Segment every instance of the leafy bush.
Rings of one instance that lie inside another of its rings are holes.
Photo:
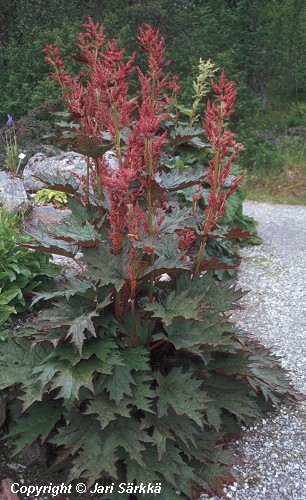
[[[294,127],[302,125],[305,125],[306,121],[306,103],[304,102],[299,102],[297,103],[292,103],[289,109],[289,111],[287,115],[288,125],[290,127]]]
[[[217,221],[225,212],[227,202],[237,190],[245,174],[235,174],[234,164],[242,148],[225,124],[233,111],[235,89],[222,72],[218,81],[213,83],[214,100],[208,102],[203,124],[208,145],[202,141],[203,130],[178,123],[173,108],[179,88],[177,79],[165,74],[164,43],[157,32],[146,26],[140,29],[139,47],[148,57],[148,70],[144,73],[134,66],[134,56],[128,60],[113,40],[107,42],[102,29],[90,20],[78,40],[86,78],[75,78],[64,71],[58,48],[46,47],[47,57],[54,70],[53,76],[60,83],[65,101],[79,128],[77,136],[79,148],[88,155],[88,173],[84,183],[84,196],[78,195],[75,179],[43,175],[43,180],[60,191],[75,194],[67,203],[73,213],[50,232],[42,225],[31,233],[37,242],[30,247],[74,257],[81,248],[83,271],[77,279],[52,292],[37,294],[33,302],[52,300],[54,306],[41,312],[32,327],[4,344],[0,360],[2,375],[1,388],[20,383],[19,399],[11,409],[16,422],[9,434],[16,437],[16,452],[39,437],[57,447],[56,463],[67,469],[68,481],[81,478],[91,484],[111,485],[114,481],[153,484],[169,500],[180,497],[195,498],[209,486],[215,487],[227,476],[226,467],[231,461],[222,444],[225,437],[237,431],[242,421],[247,422],[291,392],[288,383],[268,351],[232,324],[228,312],[238,307],[237,302],[243,294],[228,281],[216,282],[212,270],[229,267],[206,252],[208,239],[247,236],[244,231],[218,225]],[[135,100],[128,97],[128,79],[132,72],[138,74],[142,93]],[[170,140],[174,149],[185,147],[185,163],[175,166],[174,154],[169,158]],[[191,208],[180,205],[179,193],[194,186]],[[116,150],[118,168],[110,169],[102,154],[111,148]],[[191,149],[201,158],[197,169],[186,161]],[[203,197],[204,188],[210,188],[206,203]],[[149,492],[145,498],[155,498]]]
[[[16,226],[17,222],[16,216],[6,213],[0,209],[0,326],[4,324],[13,314],[24,311],[28,307],[34,290],[54,277],[54,271],[49,263],[49,258],[45,253],[34,251],[30,251],[21,245],[29,241],[29,238],[22,234],[18,230]]]
[[[41,189],[35,193],[34,198],[35,201],[46,205],[50,204],[54,205],[59,208],[65,206],[67,203],[67,195],[64,193],[55,190],[49,189],[43,188],[45,189]]]

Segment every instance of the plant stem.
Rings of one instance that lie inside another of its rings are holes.
[[[201,264],[206,246],[207,241],[207,237],[205,237],[201,243],[198,254],[194,271],[193,272],[193,277],[194,277],[199,273]]]
[[[131,335],[132,345],[134,348],[137,347],[137,337],[136,318],[136,313],[135,300],[133,299],[131,299],[131,304],[130,302],[131,308]]]
[[[116,291],[115,294],[115,316],[118,321],[120,321],[122,317],[123,311],[122,297],[121,292]]]
[[[153,233],[153,205],[151,187],[151,183],[150,183],[153,171],[152,143],[152,139],[145,139],[145,154],[148,164],[148,169],[149,185],[147,194],[148,214],[148,226],[149,234],[152,235]],[[154,269],[150,272],[149,295],[149,302],[152,302],[153,298],[154,271]],[[150,263],[153,268],[154,265],[154,250],[150,254]]]
[[[88,155],[86,158],[86,192],[85,192],[87,200],[87,205],[89,205],[89,186],[90,168],[90,159]]]
[[[116,105],[114,106],[113,107],[114,123],[115,133],[115,144],[116,152],[119,163],[119,168],[122,168],[122,156],[121,141],[121,137],[119,125],[118,114],[118,109]]]
[[[96,173],[97,191],[99,197],[102,198],[102,185],[100,173],[100,166],[99,161],[96,157],[95,161]]]

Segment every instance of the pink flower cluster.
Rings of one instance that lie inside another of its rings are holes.
[[[235,134],[225,129],[225,120],[233,114],[236,96],[236,92],[233,81],[228,81],[225,77],[223,70],[217,83],[211,82],[214,94],[216,100],[212,102],[208,99],[203,127],[212,147],[213,157],[209,163],[208,179],[211,189],[208,200],[208,204],[205,210],[206,221],[204,227],[204,234],[209,233],[215,225],[217,220],[224,212],[227,200],[238,188],[245,176],[245,173],[235,178],[226,190],[224,186],[231,173],[232,166],[239,155],[244,149],[243,144],[235,141]]]
[[[159,132],[162,122],[168,115],[166,110],[172,102],[165,90],[170,89],[174,95],[179,91],[178,79],[162,74],[166,65],[164,42],[158,31],[147,25],[140,29],[138,40],[139,48],[147,54],[148,70],[144,73],[134,64],[135,54],[125,62],[125,51],[118,48],[115,40],[107,40],[102,28],[90,19],[84,26],[85,32],[79,36],[80,55],[76,59],[84,63],[86,69],[75,78],[62,70],[63,63],[59,57],[59,48],[50,45],[45,48],[46,59],[53,67],[53,77],[60,85],[64,99],[72,115],[79,124],[79,135],[89,138],[96,137],[102,141],[106,136],[114,145],[119,163],[118,171],[110,170],[102,156],[90,161],[91,183],[96,189],[98,184],[102,185],[100,196],[108,198],[109,204],[108,216],[109,222],[109,235],[114,253],[119,254],[126,236],[137,239],[140,231],[153,232],[152,215],[158,213],[162,203],[153,199],[152,192],[166,135]],[[138,75],[141,87],[140,98],[129,99],[129,76],[136,71]],[[145,200],[148,209],[140,208]],[[123,149],[123,138],[126,144]]]

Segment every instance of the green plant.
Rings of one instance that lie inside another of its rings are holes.
[[[287,123],[289,127],[293,127],[298,126],[305,124],[306,120],[306,102],[298,102],[296,103],[292,103],[287,114]]]
[[[36,192],[34,196],[34,200],[41,203],[45,205],[51,204],[54,205],[59,208],[67,205],[67,197],[66,193],[63,193],[55,190],[43,188]]]
[[[17,140],[16,136],[14,123],[11,116],[7,114],[8,120],[6,125],[6,129],[4,133],[5,141],[5,165],[8,170],[13,173],[16,173],[19,162],[18,153],[18,149]]]
[[[50,265],[48,256],[42,252],[32,251],[24,247],[19,246],[29,241],[29,238],[20,232],[16,227],[18,219],[15,215],[9,214],[0,209],[0,312],[0,326],[10,319],[12,315],[26,310],[30,303],[33,291],[45,284],[54,276],[54,268]]]
[[[238,307],[237,302],[243,294],[228,281],[217,282],[211,270],[229,268],[222,260],[212,259],[207,252],[209,239],[245,236],[243,231],[217,225],[230,198],[237,190],[244,175],[235,173],[234,164],[242,147],[227,128],[227,121],[233,110],[235,90],[222,71],[219,81],[212,83],[215,98],[207,104],[203,130],[175,123],[167,129],[178,88],[178,80],[165,74],[164,41],[150,26],[140,27],[139,46],[148,57],[148,69],[145,73],[134,67],[134,56],[128,60],[113,41],[107,41],[102,29],[89,19],[78,41],[88,78],[81,82],[64,71],[58,48],[46,47],[47,59],[53,66],[53,76],[61,86],[63,97],[78,126],[77,144],[88,155],[88,172],[84,184],[84,197],[78,196],[76,179],[45,174],[40,176],[49,186],[74,195],[67,203],[72,213],[50,232],[42,224],[30,232],[37,242],[27,245],[37,249],[74,257],[80,248],[83,254],[81,275],[54,291],[37,294],[33,302],[52,300],[52,307],[41,312],[28,330],[3,343],[0,361],[2,373],[1,388],[20,384],[18,400],[10,407],[15,424],[8,435],[16,438],[17,452],[38,437],[58,447],[57,463],[67,470],[67,482],[81,478],[92,484],[98,479],[101,489],[118,481],[134,483],[126,494],[139,492],[140,483],[153,486],[146,498],[154,498],[154,491],[169,499],[198,497],[204,488],[216,488],[225,477],[231,459],[223,449],[224,438],[238,431],[241,421],[247,422],[293,391],[270,353],[231,323],[228,312]],[[196,168],[164,159],[167,136],[175,151],[185,145],[185,154],[194,149],[201,161]],[[188,187],[194,187],[191,208],[170,204],[174,197]],[[139,75],[141,94],[135,99],[129,98],[128,79],[132,72]],[[102,154],[112,147],[116,152],[119,169],[109,169]],[[209,187],[207,203],[203,204],[202,190]],[[205,132],[209,145],[199,138]],[[112,498],[123,498],[114,491]]]

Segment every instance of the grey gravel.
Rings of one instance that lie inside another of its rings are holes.
[[[306,372],[305,368],[306,350],[305,284],[306,280],[306,207],[249,202],[244,205],[244,212],[259,221],[258,231],[263,241],[262,245],[242,248],[241,253],[243,258],[238,277],[238,283],[242,288],[251,291],[243,299],[244,309],[233,315],[239,326],[252,333],[267,347],[271,347],[274,353],[282,357],[281,363],[290,373],[290,377],[296,389],[306,395]],[[220,497],[210,497],[205,495],[200,498],[229,498],[243,500],[306,500],[306,402],[297,405],[283,404],[280,409],[261,420],[254,422],[253,426],[243,430],[242,437],[230,446],[242,462],[232,468],[232,473],[236,481],[224,489],[224,495]]]

